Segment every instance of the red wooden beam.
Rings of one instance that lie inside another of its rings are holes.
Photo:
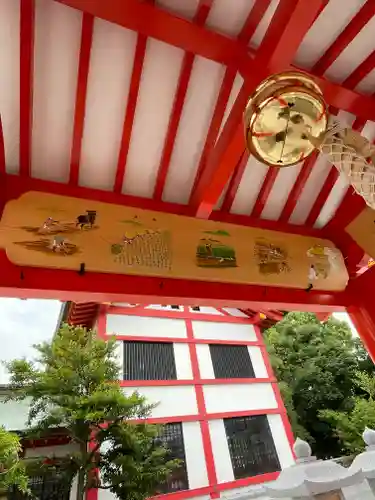
[[[32,144],[33,103],[33,79],[34,57],[34,41],[35,7],[34,0],[21,0],[20,9],[20,140],[19,149],[20,175],[29,176],[31,172]]]
[[[221,209],[222,212],[230,212],[231,208],[239,186],[241,181],[249,159],[249,154],[247,150],[243,154],[241,159],[238,163],[232,176],[229,184],[228,189],[225,195]]]
[[[263,40],[258,50],[255,55],[255,61],[273,68],[276,72],[290,65],[295,54],[306,33],[324,6],[323,0],[315,0],[311,2],[307,2],[304,0],[281,0],[277,8]],[[269,168],[252,211],[251,217],[260,217],[267,202],[268,197],[277,178],[279,170],[275,168]]]
[[[272,309],[325,311],[343,310],[348,304],[345,292],[334,293],[281,288],[252,285],[239,285],[155,277],[146,277],[87,272],[83,276],[76,272],[14,265],[8,259],[4,250],[0,250],[0,257],[0,296],[7,297],[34,298],[46,298],[79,301],[145,303],[177,303],[183,305],[197,304],[216,307],[261,308],[265,303]]]
[[[75,185],[79,183],[79,168],[80,162],[82,141],[84,128],[85,113],[87,89],[91,49],[92,43],[94,19],[92,15],[84,13],[82,17],[81,39],[76,96],[74,121],[72,145],[69,183]]]
[[[223,189],[228,182],[234,170],[244,151],[244,135],[242,121],[243,112],[245,108],[249,93],[245,85],[241,89],[225,124],[222,132],[202,173],[195,190],[192,194],[191,203],[193,212],[197,217],[204,218],[208,218],[217,202]]]
[[[177,88],[175,95],[174,101],[164,145],[154,190],[153,197],[156,200],[161,200],[172,154],[182,113],[195,58],[195,54],[188,52],[184,55]],[[199,26],[204,25],[209,14],[213,1],[201,0],[194,18],[194,22]]]
[[[272,68],[272,72],[283,70],[290,65],[303,39],[324,5],[324,0],[280,0],[280,1],[262,42],[255,55],[256,59],[262,63]]]
[[[206,28],[198,26],[192,22],[174,15],[148,3],[137,0],[112,0],[106,3],[102,0],[54,0],[66,5],[137,32],[145,36],[151,37],[182,49],[226,65],[235,65],[237,60],[247,55],[247,48],[240,42]]]
[[[269,167],[266,175],[261,187],[256,201],[254,206],[252,210],[251,216],[255,218],[261,217],[262,212],[266,203],[273,186],[274,185],[280,169],[273,167]]]
[[[189,201],[190,205],[192,202],[193,194],[197,187],[197,185],[206,166],[207,160],[213,149],[222,123],[237,71],[233,68],[227,68],[222,82],[213,114],[197,170]],[[256,0],[238,37],[239,42],[247,45],[251,39],[269,6],[272,0]]]
[[[5,150],[5,146],[4,139],[2,122],[1,115],[0,116],[0,175],[6,173],[6,163]]]
[[[367,0],[367,1],[344,29],[338,36],[325,53],[313,67],[312,72],[318,75],[323,75],[345,49],[354,39],[370,20],[371,20],[375,13],[375,4],[373,0]]]
[[[116,173],[114,187],[114,192],[121,194],[125,175],[126,166],[134,120],[136,109],[144,61],[147,43],[147,36],[140,34],[138,35],[133,64],[131,81],[127,98],[127,105],[124,120],[121,143],[119,153]]]
[[[279,219],[279,221],[284,223],[288,222],[306,185],[308,179],[314,166],[319,153],[316,151],[304,161],[300,171],[281,213]]]
[[[232,68],[227,68],[225,72],[222,84],[220,89],[215,107],[202,152],[198,166],[197,171],[190,196],[189,203],[191,205],[193,201],[193,197],[204,170],[205,170],[208,158],[214,148],[216,139],[217,139],[231,92],[236,74],[236,70]]]

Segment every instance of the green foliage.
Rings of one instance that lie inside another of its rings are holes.
[[[119,385],[119,367],[117,361],[117,344],[112,338],[106,342],[97,338],[94,332],[78,327],[64,325],[57,333],[51,343],[45,343],[35,346],[38,356],[34,363],[24,360],[15,360],[7,365],[11,376],[12,399],[31,398],[28,424],[30,435],[42,434],[52,428],[65,428],[78,450],[61,462],[71,477],[78,474],[77,500],[82,500],[87,489],[96,486],[108,489],[123,499],[141,499],[154,495],[158,487],[178,464],[167,460],[167,449],[154,444],[155,428],[145,423],[135,425],[128,422],[132,419],[142,419],[149,416],[152,406],[147,404],[144,398],[137,393],[125,394]],[[104,480],[102,484],[98,484],[93,473],[96,468],[100,468]],[[89,449],[89,440],[94,431],[96,443],[94,449]],[[104,444],[110,442],[113,448],[107,451]]]
[[[24,464],[19,457],[21,450],[20,438],[14,433],[9,432],[0,426],[0,490],[7,490],[12,485],[17,485],[20,490],[24,492],[28,492],[28,479]]]
[[[353,398],[355,393],[354,384],[358,363],[355,344],[349,326],[344,322],[331,318],[323,324],[311,313],[290,313],[265,333],[266,343],[277,378],[282,382],[282,393],[295,434],[313,443],[315,453],[322,458],[342,454],[345,446],[329,422],[321,417],[321,410],[350,411],[353,406]]]
[[[354,397],[354,408],[349,412],[342,412],[330,410],[324,410],[320,412],[320,416],[325,419],[333,425],[339,438],[342,440],[345,446],[350,452],[357,453],[363,451],[364,445],[362,434],[365,427],[375,428],[375,377],[363,372],[357,372],[356,384],[368,397],[358,396]]]

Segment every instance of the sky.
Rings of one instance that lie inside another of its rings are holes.
[[[9,361],[15,358],[32,358],[34,352],[32,345],[46,340],[50,340],[54,334],[62,305],[61,301],[49,300],[34,300],[32,299],[24,300],[9,298],[0,298],[0,361]],[[6,368],[0,363],[0,384],[7,384],[9,379]]]

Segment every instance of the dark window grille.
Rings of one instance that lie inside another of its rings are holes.
[[[180,306],[178,305],[171,305],[172,310],[173,309],[178,310],[180,309]]]
[[[255,376],[249,353],[247,346],[228,345],[218,344],[210,344],[210,350],[213,367],[215,378],[254,378]]]
[[[234,475],[236,480],[237,479],[278,471],[280,470],[280,463],[269,426],[268,420],[266,415],[259,416],[237,417],[228,419],[224,419],[224,422]]]
[[[200,309],[200,306],[194,306],[196,307],[192,307],[193,312],[194,311],[198,311],[199,313]]]
[[[180,459],[182,463],[180,467],[174,470],[165,483],[159,487],[159,493],[169,493],[177,491],[190,489],[189,488],[186,464],[184,443],[182,425],[181,423],[169,423],[164,425],[160,434],[157,439],[158,442],[163,445],[169,450],[166,457],[166,460]]]
[[[169,380],[177,378],[174,352],[172,343],[144,342],[128,342],[124,341],[124,355],[123,380]]]
[[[12,487],[8,492],[7,496],[8,500],[29,500],[33,499],[42,500],[69,500],[70,496],[71,486],[72,481],[64,474],[56,472],[56,473],[47,474],[39,476],[33,476],[29,478],[29,487],[31,491],[31,496],[21,493],[16,487]]]

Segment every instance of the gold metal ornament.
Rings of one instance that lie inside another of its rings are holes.
[[[270,77],[261,83],[249,99],[244,116],[245,128],[245,136],[248,149],[258,160],[270,166],[283,167],[294,165],[304,160],[314,151],[316,145],[311,142],[310,137],[318,138],[325,133],[328,123],[327,108],[320,90],[312,78],[301,72],[285,72]]]

